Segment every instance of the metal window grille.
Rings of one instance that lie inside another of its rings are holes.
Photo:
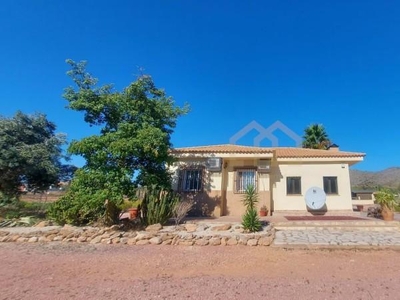
[[[244,193],[248,186],[253,185],[256,189],[256,171],[253,169],[242,169],[236,171],[236,192],[240,193]]]
[[[184,181],[183,179],[184,184],[183,187],[184,187],[183,191],[200,191],[202,187],[202,170],[198,169],[189,169],[184,171]]]

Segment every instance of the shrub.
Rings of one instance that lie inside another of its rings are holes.
[[[243,202],[245,207],[246,207],[246,211],[242,219],[242,223],[243,227],[246,231],[253,232],[259,231],[262,227],[261,223],[258,216],[256,208],[256,204],[258,203],[258,194],[255,187],[251,185],[250,185],[246,187],[245,193],[242,202]]]
[[[77,171],[68,191],[56,202],[51,205],[48,211],[48,216],[60,224],[66,224],[83,225],[94,222],[102,221],[108,225],[118,221],[118,215],[117,206],[123,202],[125,188],[124,190],[123,182],[117,174],[110,173],[105,175],[100,172],[88,171],[81,169]]]
[[[252,232],[256,232],[260,230],[262,227],[261,223],[259,220],[259,218],[256,209],[249,209],[251,210],[247,210],[242,219],[242,223],[243,227],[246,231]]]
[[[175,220],[175,224],[176,226],[180,224],[183,219],[184,218],[185,218],[188,213],[192,208],[194,205],[194,201],[191,199],[186,199],[188,200],[184,200],[177,202],[173,209],[173,216]]]
[[[376,200],[375,202],[381,206],[382,210],[387,210],[394,211],[397,204],[394,193],[388,189],[382,189],[375,194],[375,198]]]
[[[151,185],[153,186],[145,187],[138,191],[139,197],[141,200],[141,215],[142,223],[146,226],[159,223],[162,224],[166,224],[173,215],[173,210],[176,205],[180,200],[180,196],[171,190],[165,189],[156,185]]]

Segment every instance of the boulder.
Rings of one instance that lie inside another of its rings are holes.
[[[162,243],[162,239],[159,237],[154,237],[149,240],[150,244],[158,245]]]
[[[214,237],[209,240],[209,244],[214,246],[221,245],[221,239],[219,238]]]
[[[218,225],[211,228],[211,231],[226,231],[231,229],[231,225],[229,224],[225,224],[221,225]]]
[[[194,232],[196,231],[198,227],[197,224],[189,223],[190,224],[185,224],[184,226],[187,232]]]
[[[238,243],[237,239],[234,237],[233,237],[229,239],[228,238],[227,245],[231,246],[232,245],[237,245]]]
[[[195,241],[195,245],[201,246],[205,246],[209,244],[209,240],[205,239],[199,239]]]
[[[247,241],[247,245],[250,246],[257,246],[258,242],[258,240],[256,239],[250,239]]]
[[[163,227],[162,225],[158,223],[159,224],[155,224],[147,226],[145,230],[148,231],[152,232],[156,232],[162,229]]]

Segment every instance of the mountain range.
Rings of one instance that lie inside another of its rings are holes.
[[[351,185],[353,188],[366,189],[371,188],[375,188],[379,186],[384,187],[388,187],[394,189],[400,190],[400,167],[392,167],[384,170],[375,172],[369,171],[362,171],[354,169],[350,169],[350,175]]]

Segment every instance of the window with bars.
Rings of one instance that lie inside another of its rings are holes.
[[[324,190],[326,194],[338,194],[338,188],[337,181],[337,177],[323,177]]]
[[[287,177],[286,181],[287,189],[287,195],[301,195],[301,177]]]
[[[235,191],[238,193],[244,193],[248,186],[252,185],[256,188],[257,188],[256,171],[255,169],[238,169],[237,171],[236,169]]]
[[[180,190],[187,192],[201,191],[202,189],[202,184],[203,170],[201,169],[186,169],[181,171],[181,185]]]

